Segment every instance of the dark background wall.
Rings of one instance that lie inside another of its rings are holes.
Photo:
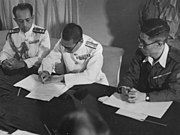
[[[137,47],[137,38],[139,33],[138,20],[138,11],[141,6],[145,0],[80,0],[80,24],[81,24],[83,28],[85,33],[89,35],[95,39],[101,42],[103,45],[114,46],[122,48],[126,51],[123,57],[123,61],[121,70],[121,74],[124,73],[124,72],[128,65],[131,58],[132,58],[133,54]]]

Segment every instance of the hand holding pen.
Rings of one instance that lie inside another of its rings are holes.
[[[133,103],[135,103],[145,101],[146,97],[146,93],[141,92],[134,88],[131,88],[129,92],[128,93],[128,102]]]
[[[118,92],[124,95],[128,95],[128,94],[131,89],[129,86],[122,86],[118,88]]]
[[[127,102],[132,103],[140,102],[145,101],[146,95],[146,93],[141,92],[134,88],[133,88],[126,86],[121,86],[120,89],[120,93],[125,97],[127,98],[123,98],[127,100]]]
[[[50,80],[51,78],[51,76],[49,72],[47,71],[43,71],[39,73],[39,78],[42,83],[44,83]]]

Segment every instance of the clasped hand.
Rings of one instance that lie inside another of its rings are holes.
[[[25,67],[25,62],[23,61],[18,60],[14,58],[10,58],[12,59],[7,59],[2,62],[2,67],[5,69],[11,70],[15,69],[19,69],[20,68]]]
[[[51,82],[55,83],[64,82],[64,75],[59,75],[55,77],[52,78],[51,74],[47,71],[43,71],[39,73],[39,78],[42,83],[46,83]]]
[[[121,90],[122,96],[126,97],[123,99],[127,100],[127,102],[133,103],[145,101],[146,93],[141,92],[134,88],[126,87],[127,86],[122,86]]]

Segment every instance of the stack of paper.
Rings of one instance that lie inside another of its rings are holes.
[[[0,135],[9,135],[8,132],[1,130],[0,131]]]
[[[151,116],[159,118],[161,118],[166,111],[172,103],[172,101],[170,102],[145,102],[133,103],[129,103],[125,101],[122,100],[122,95],[118,94],[119,93],[114,93],[114,94],[104,100],[103,103],[114,107],[121,108],[115,113],[119,114],[133,118],[139,120],[145,120],[148,115]]]
[[[56,83],[53,81],[49,81],[49,82],[44,84],[38,79],[38,75],[32,74],[34,75],[31,75],[15,84],[13,85],[16,87],[24,88],[25,89],[31,92],[25,97],[32,98],[42,100],[48,101],[52,99],[53,97],[57,97],[61,95],[65,92],[71,87],[73,86],[68,86],[63,83],[60,82]],[[53,76],[51,80],[56,79],[57,76]]]
[[[17,129],[19,130],[17,130],[10,135],[39,135],[37,134],[36,134],[29,132],[21,130]]]

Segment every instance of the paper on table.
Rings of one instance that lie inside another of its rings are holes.
[[[30,132],[24,131],[17,129],[19,130],[17,130],[10,135],[39,135],[37,134],[32,133]]]
[[[59,83],[54,83],[58,76],[54,76],[52,77],[52,81],[49,82],[44,84],[43,83],[39,81],[38,77],[39,76],[34,74],[32,75],[31,75],[24,79],[14,85],[15,86],[17,87],[21,87],[31,92],[25,97],[32,98],[42,100],[48,101],[52,99],[53,97],[57,97],[64,93],[65,92],[71,87],[69,86],[67,86],[63,83],[57,82]]]
[[[121,108],[121,109],[136,113],[141,113],[147,115],[153,116],[154,117],[161,118],[166,111],[172,103],[172,101],[168,102],[147,102],[133,103],[129,103],[125,101],[122,100],[122,96],[120,94],[116,93],[115,93],[109,97],[109,98],[102,103],[119,108]]]
[[[20,81],[13,85],[16,87],[20,87],[25,89],[29,91],[33,91],[34,90],[39,86],[44,85],[39,81],[38,77],[39,76],[34,74],[32,75],[31,75]]]
[[[102,96],[104,97],[100,97],[99,96],[98,101],[103,102],[110,97],[106,96]]]
[[[49,101],[54,97],[57,97],[57,95],[61,95],[62,94],[67,90],[65,86],[60,84],[55,84],[51,83],[49,84],[44,84],[39,86],[28,94],[26,97],[31,98],[42,100]]]
[[[0,135],[9,135],[8,132],[1,130],[0,131]]]
[[[132,112],[122,109],[119,109],[114,113],[118,114],[132,118],[140,121],[144,121],[148,116],[148,115],[140,113],[136,113]]]

